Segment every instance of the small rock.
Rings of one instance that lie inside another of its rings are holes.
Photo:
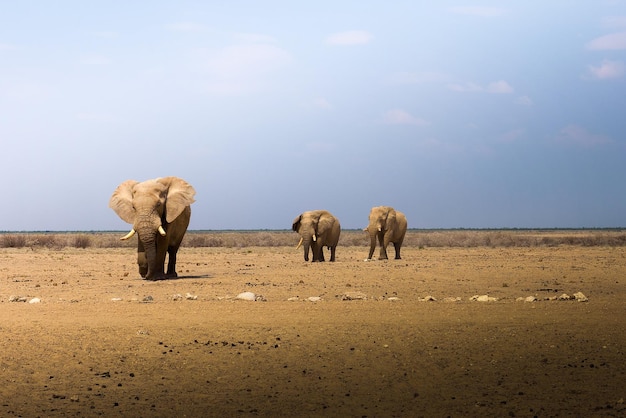
[[[111,298],[111,301],[116,302],[121,301],[124,299],[117,297],[113,298]]]
[[[524,299],[525,302],[536,302],[537,300],[538,299],[534,296],[529,296]]]
[[[392,296],[394,297],[390,297],[386,299],[389,301],[398,301],[402,300],[398,297]]]
[[[198,298],[198,296],[197,295],[193,295],[189,293],[186,293],[186,299],[189,300],[197,300]]]
[[[178,301],[182,300],[182,295],[180,294],[176,294],[172,296],[172,300],[174,301]]]
[[[564,301],[566,300],[570,300],[573,298],[571,297],[565,293],[561,295],[558,298],[558,300]]]
[[[236,299],[250,301],[254,301],[256,300],[256,296],[255,293],[251,292],[242,292],[236,296]]]
[[[318,302],[322,300],[322,298],[318,296],[311,296],[313,297],[309,297],[308,296],[307,301],[312,302]]]
[[[432,296],[429,295],[424,298],[421,298],[418,300],[428,302],[433,302],[437,299]]]
[[[36,297],[34,298],[33,298],[27,303],[33,304],[40,303],[41,301],[41,299]]]
[[[13,295],[9,297],[9,302],[27,302],[28,300],[28,298],[26,297]]]
[[[367,296],[363,293],[359,292],[348,292],[341,296],[341,300],[345,301],[362,300],[367,300]]]
[[[295,296],[297,297],[291,297],[287,299],[287,301],[291,301],[292,302],[301,300],[298,298],[300,297]]]
[[[581,302],[588,302],[588,298],[581,292],[578,292],[573,295],[576,301]]]
[[[70,397],[70,401],[73,402],[79,402],[79,397],[78,395],[74,395]]]
[[[152,302],[154,300],[152,296],[150,295],[146,296],[142,299],[142,302]]]
[[[470,298],[470,301],[487,302],[497,301],[497,298],[493,297],[489,297],[488,295],[475,295]]]

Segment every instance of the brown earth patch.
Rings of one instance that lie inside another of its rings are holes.
[[[300,252],[291,247],[182,248],[179,254],[179,279],[148,283],[138,277],[132,248],[45,249],[9,248],[0,249],[0,331],[3,343],[0,355],[0,414],[7,416],[445,416],[625,416],[626,378],[626,247],[553,247],[403,248],[403,260],[364,262],[366,247],[338,247],[336,263],[304,263]],[[267,301],[236,301],[236,294],[250,290]],[[589,302],[548,300],[578,292],[584,293]],[[498,298],[493,302],[470,302],[475,294]],[[27,302],[9,302],[11,296],[23,296]],[[517,301],[535,295],[537,302]],[[308,297],[320,297],[319,302],[307,302]],[[41,303],[27,303],[37,297]]]

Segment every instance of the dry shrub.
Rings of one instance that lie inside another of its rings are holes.
[[[76,236],[73,239],[73,247],[86,249],[85,248],[91,247],[91,237],[85,234],[81,234]]]
[[[31,236],[28,245],[31,247],[43,247],[51,249],[61,249],[65,246],[61,241],[62,238],[66,238],[61,234],[57,234],[44,233],[40,234],[35,234]]]
[[[626,246],[626,233],[620,230],[408,230],[405,238],[403,247],[527,247],[569,245],[576,246]],[[9,248],[23,248],[21,247],[59,249],[67,247],[82,248],[123,248],[136,247],[138,237],[121,242],[122,232],[84,232],[80,233],[7,233],[0,235],[0,247]],[[217,247],[236,248],[262,246],[260,247],[295,247],[299,240],[299,235],[292,231],[262,231],[188,231],[182,245],[188,247]],[[369,235],[361,230],[343,230],[340,237],[339,246],[354,247],[369,247]]]
[[[8,234],[2,236],[1,244],[3,248],[21,248],[26,246],[26,239],[25,235]]]

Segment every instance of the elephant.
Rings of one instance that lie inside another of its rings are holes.
[[[401,259],[400,252],[407,228],[407,221],[404,214],[388,206],[378,206],[371,209],[369,216],[369,222],[368,227],[363,230],[369,232],[370,242],[370,250],[367,260],[371,260],[376,244],[377,237],[380,245],[380,251],[379,260],[388,260],[386,248],[390,242],[394,244],[395,250],[395,259]]]
[[[324,245],[330,249],[330,261],[335,262],[335,253],[341,231],[340,223],[338,219],[329,212],[325,210],[314,210],[305,212],[296,217],[292,224],[292,230],[300,234],[301,238],[299,243],[296,248],[297,249],[304,244],[304,260],[309,262],[309,248],[311,248],[313,262],[318,261],[325,261],[323,250]]]
[[[131,231],[121,239],[126,240],[138,233],[138,249],[137,260],[140,276],[148,280],[158,280],[178,277],[175,269],[177,253],[189,224],[191,213],[190,205],[194,202],[195,191],[193,187],[183,179],[176,177],[165,177],[139,182],[132,180],[128,180],[120,184],[110,198],[109,205],[118,215],[122,220],[133,225]],[[166,253],[169,255],[167,272],[164,272]]]

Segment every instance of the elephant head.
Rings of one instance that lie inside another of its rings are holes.
[[[329,247],[331,251],[331,256],[330,261],[335,261],[335,252],[341,230],[339,221],[330,212],[323,210],[316,210],[303,213],[295,218],[292,224],[292,230],[299,233],[301,237],[300,241],[297,247],[304,246],[304,260],[309,262],[309,249],[311,249],[312,255],[312,261],[325,261],[323,251],[324,246]]]
[[[119,216],[123,220],[133,226],[130,233],[121,239],[128,239],[137,233],[139,237],[138,242],[138,261],[140,275],[146,279],[155,280],[167,277],[176,277],[175,266],[177,252],[188,226],[191,212],[190,206],[194,201],[195,191],[191,185],[182,179],[175,177],[167,177],[139,182],[132,180],[128,180],[119,185],[111,197],[109,205]],[[163,273],[166,252],[169,256],[167,274]]]
[[[371,209],[369,216],[369,222],[368,227],[364,229],[369,233],[370,239],[370,249],[368,259],[371,259],[376,245],[377,237],[381,247],[379,259],[387,259],[386,247],[390,242],[394,244],[396,254],[395,258],[400,260],[400,250],[407,228],[407,222],[404,214],[388,206],[378,206]]]

